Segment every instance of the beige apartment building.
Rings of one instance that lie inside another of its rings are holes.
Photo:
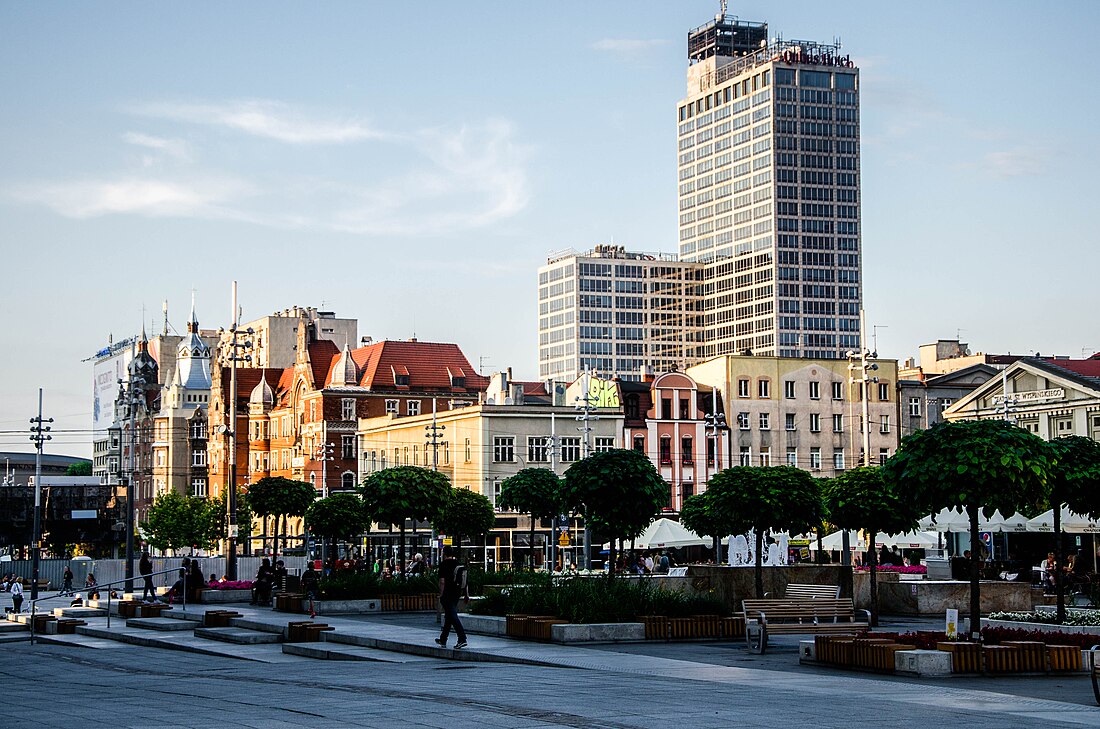
[[[793,465],[823,476],[832,476],[861,464],[863,453],[863,426],[869,426],[870,464],[876,465],[895,452],[899,439],[896,396],[897,360],[875,360],[874,380],[868,383],[868,422],[864,422],[860,383],[851,380],[860,370],[850,371],[846,360],[731,355],[712,359],[688,369],[687,374],[700,384],[715,388],[719,394],[718,411],[726,414],[728,455],[733,465]]]

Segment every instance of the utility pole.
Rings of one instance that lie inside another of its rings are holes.
[[[549,459],[551,472],[556,475],[557,462],[556,453],[556,423],[554,413],[551,411],[551,433],[544,441],[544,447],[546,448]],[[559,528],[559,514],[554,514],[552,521],[551,536],[549,542],[549,562],[551,575],[557,567],[557,543]]]
[[[1018,401],[1016,397],[1010,397],[1008,390],[1007,367],[1002,369],[1002,400],[1001,405],[996,408],[996,412],[1002,415],[1005,422],[1012,423],[1016,422],[1013,414],[1016,409],[1016,405]]]
[[[133,564],[135,545],[135,521],[136,517],[135,494],[135,476],[137,471],[136,450],[138,441],[137,432],[136,410],[144,400],[146,382],[142,376],[135,376],[131,365],[126,382],[119,381],[120,391],[126,404],[130,443],[128,447],[125,484],[127,508],[124,577],[126,579],[125,592],[133,592]],[[131,362],[135,361],[134,346],[131,342]]]
[[[591,441],[590,436],[592,429],[589,423],[594,420],[599,420],[599,415],[591,415],[595,407],[591,404],[590,393],[591,372],[586,368],[583,375],[582,396],[578,398],[575,407],[582,414],[575,417],[582,425],[576,429],[583,433],[583,458],[587,458],[591,452]],[[587,512],[587,507],[585,504],[585,520],[583,540],[584,558],[584,566],[586,570],[591,570],[591,557],[590,553],[591,541],[591,532]]]
[[[32,602],[38,599],[38,587],[40,560],[41,542],[41,462],[44,442],[53,438],[49,433],[51,426],[43,424],[53,422],[53,418],[43,419],[42,415],[43,389],[39,388],[39,400],[37,417],[30,419],[32,434],[30,438],[35,444],[36,451],[35,466],[35,479],[32,548],[32,564],[31,597]]]
[[[322,498],[328,498],[327,478],[328,463],[334,460],[334,447],[332,443],[328,442],[327,435],[327,424],[323,423],[322,440],[315,448],[315,459],[321,462],[322,466]],[[321,554],[322,566],[327,565],[327,549],[326,540],[322,537],[321,544]]]
[[[704,415],[704,430],[707,435],[707,447],[709,451],[710,442],[714,442],[716,471],[721,470],[721,460],[718,454],[718,449],[721,433],[729,430],[724,413],[715,412]],[[722,564],[720,550],[720,538],[716,535],[713,539],[714,556],[716,564]],[[709,482],[710,460],[710,452],[704,454],[706,481]]]
[[[237,541],[238,535],[237,512],[237,374],[237,362],[242,361],[251,362],[251,354],[239,354],[238,350],[251,348],[252,341],[238,342],[238,331],[240,315],[237,298],[237,281],[232,281],[231,307],[232,306],[230,331],[231,335],[230,351],[227,358],[230,362],[230,391],[228,407],[228,424],[224,426],[229,445],[229,457],[227,507],[227,578],[232,581],[237,580]],[[249,328],[245,332],[248,336],[254,332]]]
[[[878,377],[869,374],[878,370],[878,364],[871,360],[877,358],[877,352],[868,349],[866,345],[866,334],[865,311],[860,308],[860,349],[858,353],[851,350],[847,352],[849,376],[849,384],[859,387],[856,391],[860,393],[862,420],[861,430],[863,455],[860,464],[866,467],[871,466],[870,440],[869,385],[878,382]],[[842,564],[850,566],[851,560],[850,545],[848,537],[848,530],[843,530],[842,535]],[[868,549],[874,549],[874,545],[870,544]],[[855,377],[858,371],[860,377]]]
[[[437,399],[432,397],[432,424],[425,426],[426,434],[425,433],[426,447],[432,448],[432,470],[438,472],[438,448],[443,439],[442,433],[445,429],[445,425],[439,425],[437,421]],[[433,523],[431,539],[431,549],[433,556],[433,564],[439,565],[438,534]],[[456,545],[460,549],[461,544]],[[413,522],[415,530],[415,519]]]

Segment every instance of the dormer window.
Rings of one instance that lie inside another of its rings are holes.
[[[457,388],[466,388],[466,378],[463,376],[452,376],[451,381],[451,386]]]
[[[464,371],[460,368],[453,369],[448,366],[447,371],[450,377],[451,387],[454,388],[466,388],[466,376]]]
[[[399,386],[409,386],[409,375],[405,374],[399,374],[395,376],[395,384]]]
[[[395,386],[404,387],[408,387],[410,384],[410,374],[408,369],[402,365],[394,365],[392,368]]]

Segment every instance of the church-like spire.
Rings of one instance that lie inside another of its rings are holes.
[[[192,294],[190,318],[188,324],[188,333],[198,334],[199,326],[195,310],[195,291],[192,289]]]
[[[353,358],[347,335],[345,337],[345,345],[334,366],[330,384],[334,386],[353,386],[358,385],[359,373],[358,368]]]

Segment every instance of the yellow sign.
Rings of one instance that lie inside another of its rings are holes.
[[[559,546],[564,547],[568,547],[570,544],[570,537],[568,532],[562,532],[559,537]]]
[[[451,537],[444,537],[442,541],[444,546],[453,546],[453,538]]]

